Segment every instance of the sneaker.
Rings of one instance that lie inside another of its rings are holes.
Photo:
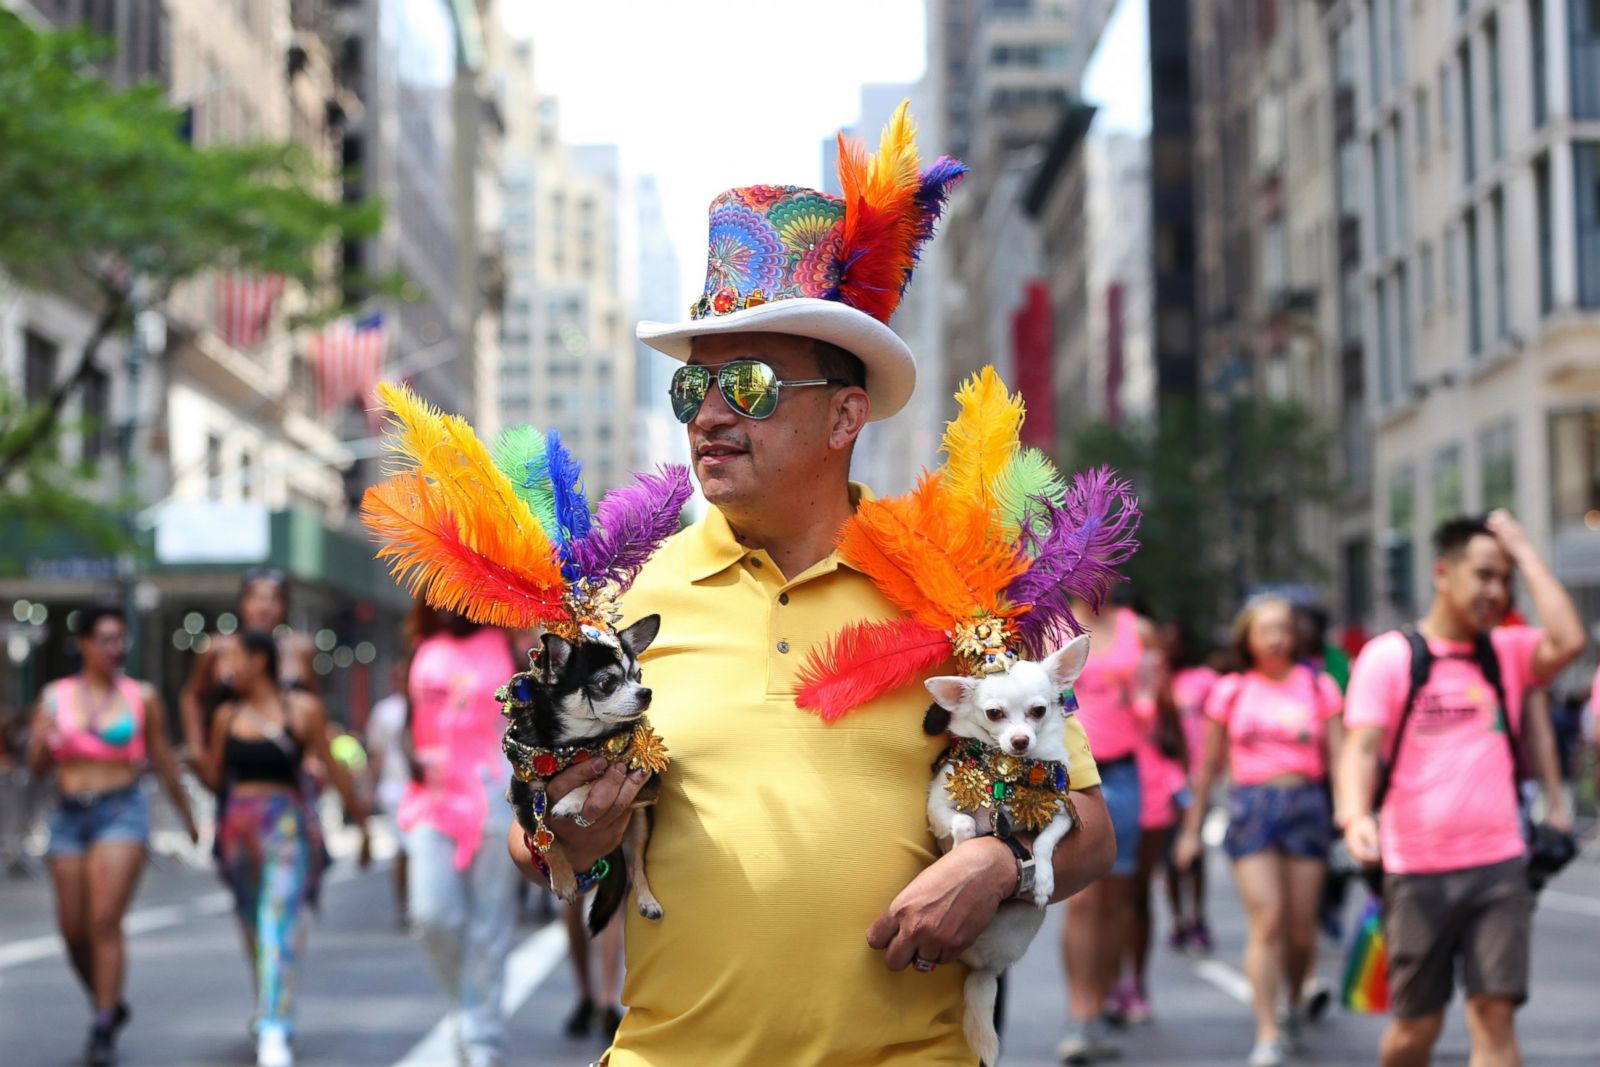
[[[1138,1026],[1151,1024],[1153,1018],[1153,1012],[1148,999],[1144,993],[1136,984],[1130,983],[1123,993],[1122,1003],[1127,1024]]]
[[[257,1067],[293,1067],[294,1059],[287,1035],[283,1028],[277,1025],[265,1025],[261,1028],[257,1041]]]
[[[1306,997],[1305,1012],[1307,1020],[1312,1023],[1320,1022],[1325,1016],[1331,1004],[1331,990],[1328,985],[1319,979],[1313,979]]]
[[[111,1025],[114,1032],[120,1031],[131,1019],[131,1009],[126,1001],[119,1000],[115,1007]]]
[[[1169,936],[1168,942],[1170,950],[1176,953],[1183,954],[1190,951],[1194,930],[1193,925],[1187,922],[1177,922]]]
[[[1063,1065],[1070,1067],[1118,1058],[1122,1055],[1120,1047],[1106,1038],[1101,1020],[1093,1020],[1087,1023],[1072,1019],[1065,1034],[1054,1050]]]
[[[608,1042],[614,1039],[622,1020],[623,1014],[622,1010],[616,1006],[608,1006],[602,1014],[600,1023],[603,1036]]]
[[[570,1039],[580,1039],[589,1037],[595,1011],[594,1005],[590,1000],[584,999],[577,1004],[564,1023],[564,1034]]]
[[[1304,1032],[1306,1020],[1305,1009],[1299,1006],[1291,1006],[1280,1016],[1281,1036],[1280,1041],[1289,1051],[1298,1052],[1304,1051]]]
[[[96,1025],[91,1026],[85,1057],[88,1067],[111,1067],[116,1063],[115,1040],[115,1031],[112,1025]]]
[[[1208,926],[1204,921],[1197,921],[1191,930],[1190,937],[1190,946],[1192,951],[1198,954],[1208,956],[1214,952],[1214,942]]]
[[[1286,1055],[1281,1039],[1275,1038],[1257,1042],[1247,1060],[1247,1067],[1281,1067],[1286,1061]]]
[[[1114,986],[1103,1002],[1100,1018],[1104,1025],[1114,1030],[1124,1029],[1128,1022],[1125,995],[1128,987],[1124,981]]]

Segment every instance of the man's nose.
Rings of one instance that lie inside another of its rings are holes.
[[[737,422],[738,416],[729,406],[723,397],[717,383],[712,381],[692,423],[703,429],[708,429],[727,426]]]

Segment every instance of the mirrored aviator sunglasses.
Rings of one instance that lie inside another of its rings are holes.
[[[828,378],[780,380],[774,368],[759,360],[741,359],[717,366],[687,365],[678,368],[673,375],[668,389],[673,412],[680,423],[687,424],[694,419],[706,397],[714,377],[723,399],[733,411],[748,418],[759,420],[768,418],[775,412],[782,389],[816,386],[849,384],[840,379]]]

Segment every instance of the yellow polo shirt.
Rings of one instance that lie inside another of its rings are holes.
[[[745,550],[714,507],[706,519],[673,537],[646,568],[626,599],[628,621],[656,612],[663,618],[660,634],[643,659],[644,681],[655,693],[650,718],[671,751],[648,853],[648,875],[666,916],[650,924],[628,907],[624,1001],[629,1007],[607,1062],[610,1067],[975,1064],[961,1033],[963,967],[892,973],[866,941],[867,927],[937,854],[925,812],[932,763],[944,744],[920,728],[930,698],[921,684],[906,686],[830,725],[793,703],[796,676],[809,650],[849,621],[890,618],[898,614],[866,577],[834,555],[787,580],[765,552]],[[1067,720],[1073,788],[1096,786],[1099,777],[1080,725]]]

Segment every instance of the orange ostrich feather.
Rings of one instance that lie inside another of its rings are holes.
[[[416,473],[402,473],[369,488],[363,496],[362,512],[365,523],[381,542],[377,555],[388,563],[397,580],[413,594],[419,594],[436,607],[460,613],[481,623],[508,628],[526,628],[563,616],[566,587],[556,555],[548,539],[528,537],[524,532],[504,525],[483,525],[476,544],[469,544],[438,486]]]
[[[1028,560],[985,509],[948,491],[943,477],[925,472],[914,491],[897,497],[863,503],[841,529],[839,547],[846,559],[869,575],[893,604],[927,627],[945,632],[957,621],[984,613],[1010,619],[1028,607],[1010,604],[1004,596],[1005,587],[1027,568]]]
[[[915,122],[909,117],[908,102],[902,102],[883,132],[878,153],[869,157],[863,144],[839,135],[839,177],[845,212],[840,259],[843,268],[838,290],[842,301],[886,323],[896,307],[913,267],[924,224],[924,213],[918,199],[920,180]]]

